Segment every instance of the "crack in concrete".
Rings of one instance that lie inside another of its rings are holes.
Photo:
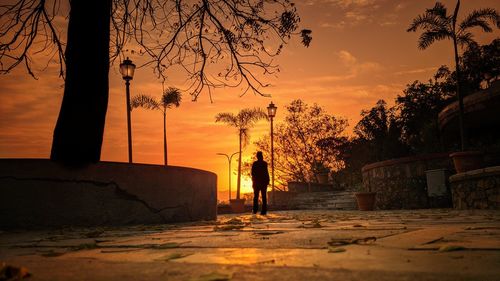
[[[164,222],[168,222],[168,220],[160,213],[165,210],[180,208],[185,208],[190,219],[192,220],[188,206],[184,205],[169,206],[158,209],[149,205],[146,201],[133,194],[122,188],[121,188],[119,184],[113,181],[108,182],[104,182],[91,180],[83,180],[75,179],[71,180],[67,179],[51,178],[35,177],[23,178],[12,176],[0,176],[0,180],[5,179],[11,179],[19,181],[41,181],[56,182],[60,183],[91,184],[100,187],[104,187],[111,186],[115,188],[114,193],[120,198],[126,200],[138,202],[145,206],[150,212],[154,214],[159,215]]]

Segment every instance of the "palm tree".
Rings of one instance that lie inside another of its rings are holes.
[[[461,47],[474,43],[473,36],[469,29],[476,27],[481,27],[483,31],[488,32],[494,31],[487,21],[491,21],[498,28],[500,28],[500,17],[497,11],[491,8],[487,8],[473,11],[468,15],[457,26],[457,20],[460,4],[460,0],[458,0],[453,14],[448,16],[446,7],[438,1],[433,8],[427,10],[422,14],[415,18],[406,32],[416,32],[419,27],[423,30],[418,42],[419,49],[425,49],[437,40],[450,39],[453,41],[456,72],[456,91],[459,104],[459,121],[461,144],[461,150],[464,151],[466,147],[466,139],[463,120],[464,110],[463,99],[463,95],[460,91],[460,70],[458,50],[458,44]]]
[[[164,91],[161,97],[160,101],[158,101],[154,98],[145,94],[134,96],[131,101],[131,108],[135,108],[140,107],[147,109],[160,111],[163,115],[163,133],[164,155],[164,164],[166,167],[168,162],[167,157],[167,149],[166,126],[166,117],[167,109],[171,108],[172,106],[179,107],[182,97],[181,93],[179,89],[173,87],[169,87],[168,89]]]
[[[236,115],[232,113],[220,113],[215,116],[216,122],[222,122],[227,124],[238,129],[239,137],[239,155],[238,164],[237,187],[237,194],[236,198],[240,200],[241,173],[242,152],[242,148],[247,145],[250,137],[249,134],[249,129],[253,127],[259,120],[267,118],[267,114],[260,108],[247,108],[243,109]]]

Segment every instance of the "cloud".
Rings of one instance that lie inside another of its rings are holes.
[[[397,11],[399,11],[405,8],[407,5],[406,3],[399,3],[395,6],[394,10]]]
[[[396,75],[407,75],[423,73],[432,72],[437,70],[439,68],[435,66],[433,67],[419,68],[415,69],[399,71],[394,73]]]
[[[345,50],[342,50],[338,52],[338,56],[342,63],[343,63],[346,65],[352,65],[356,64],[357,60],[351,53]]]
[[[375,72],[381,70],[383,67],[379,64],[380,63],[367,61],[368,62],[358,62],[358,59],[353,55],[349,52],[345,50],[341,50],[337,54],[341,62],[350,69],[351,74],[355,75],[354,76],[354,77],[362,73]]]
[[[333,6],[334,14],[329,18],[333,18],[336,20],[332,21],[323,22],[320,26],[324,28],[332,28],[341,30],[345,28],[357,26],[364,24],[368,24],[374,22],[374,17],[375,11],[379,9],[381,5],[375,4],[375,0],[329,0],[325,1],[318,1],[323,5],[328,4]]]
[[[355,7],[355,8],[362,7],[375,6],[375,0],[327,0],[327,2],[329,2],[338,6],[344,9],[352,8]]]

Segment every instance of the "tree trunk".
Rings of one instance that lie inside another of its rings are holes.
[[[66,74],[64,94],[58,119],[54,131],[51,155],[50,159],[72,165],[84,165],[99,161],[100,157],[108,100],[108,87],[110,27],[111,0],[71,0],[70,5],[71,9],[69,18],[67,46],[65,51],[66,61]]]
[[[454,52],[456,68],[456,92],[459,105],[459,123],[460,137],[460,141],[461,151],[464,151],[467,147],[466,136],[464,124],[464,110],[463,97],[461,91],[460,85],[461,77],[460,69],[458,52],[456,36],[454,36],[453,39],[454,48]]]
[[[236,199],[240,199],[240,195],[241,177],[241,173],[242,151],[242,132],[240,128],[239,135],[239,150],[238,167],[237,186],[237,190]]]
[[[166,129],[166,110],[165,108],[163,115],[163,128],[164,126],[163,134],[164,152],[164,165],[166,166],[168,165],[167,156],[167,146]]]

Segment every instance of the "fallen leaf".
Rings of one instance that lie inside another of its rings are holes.
[[[300,225],[296,228],[320,228],[325,227],[318,221],[314,221],[310,223],[302,223],[302,225]]]
[[[269,260],[266,260],[257,262],[254,264],[274,264],[275,262],[275,260],[273,259]]]
[[[175,242],[168,242],[166,243],[154,245],[151,246],[152,249],[167,249],[176,248],[180,247],[180,244]]]
[[[93,242],[95,243],[83,243],[79,245],[72,247],[71,248],[72,251],[87,250],[91,249],[95,249],[99,247],[98,246],[97,243]]]
[[[237,230],[241,229],[245,227],[245,225],[234,225],[230,224],[228,225],[218,225],[214,226],[213,230],[216,231],[224,231]]]
[[[356,244],[363,245],[370,244],[376,241],[376,237],[373,237],[372,236],[368,237],[355,239],[336,239],[332,238],[331,241],[328,242],[328,245],[333,246],[340,246],[345,245]]]
[[[186,257],[190,255],[192,255],[192,253],[173,253],[171,254],[166,256],[158,259],[156,260],[164,261],[168,261],[176,259],[178,259]]]
[[[41,253],[41,256],[46,257],[56,257],[66,254],[63,252],[55,252],[54,250],[51,250]]]
[[[344,252],[347,250],[343,248],[330,247],[332,248],[329,248],[328,253],[337,253]]]
[[[192,281],[227,281],[231,279],[230,275],[218,273],[217,272],[213,272],[211,273],[202,275],[196,278],[190,279]]]
[[[224,223],[225,224],[244,224],[244,223],[241,219],[235,218],[233,218],[229,220]]]
[[[441,252],[461,251],[466,249],[465,247],[457,245],[443,245],[445,246],[441,246],[438,251]]]
[[[284,233],[284,231],[257,231],[259,232],[254,232],[255,235],[260,235],[264,236],[280,234]]]

